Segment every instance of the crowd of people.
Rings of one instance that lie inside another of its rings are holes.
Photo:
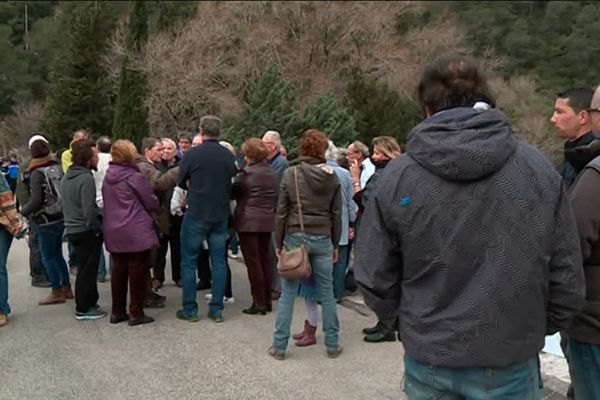
[[[508,117],[497,108],[494,96],[474,60],[458,55],[440,57],[425,68],[417,91],[426,116],[409,134],[405,154],[392,136],[374,137],[371,148],[358,140],[341,150],[317,128],[303,132],[296,159],[288,162],[279,132],[270,129],[260,138],[247,138],[240,150],[220,140],[221,120],[212,114],[200,118],[198,135],[173,138],[145,138],[139,151],[130,141],[101,137],[93,141],[88,131],[75,131],[71,145],[59,158],[50,151],[51,144],[39,133],[28,140],[31,159],[20,165],[15,200],[8,182],[0,176],[0,181],[0,284],[0,326],[7,324],[9,312],[6,261],[12,238],[23,234],[27,220],[32,286],[50,286],[50,293],[38,304],[51,305],[74,299],[77,320],[97,320],[110,314],[110,324],[125,322],[132,326],[154,322],[144,309],[164,306],[165,298],[159,293],[166,280],[167,255],[170,251],[171,279],[183,292],[176,318],[193,323],[199,320],[198,290],[209,289],[207,317],[216,323],[224,322],[224,306],[234,301],[228,257],[236,257],[238,245],[247,269],[251,300],[242,313],[260,316],[277,309],[275,329],[268,355],[284,361],[291,336],[297,346],[314,345],[320,319],[327,356],[334,359],[342,353],[338,305],[346,293],[358,285],[368,306],[377,314],[378,323],[363,330],[365,342],[402,341],[405,349],[405,391],[410,399],[441,398],[464,399],[543,399],[539,357],[546,336],[561,332],[576,400],[600,399],[600,211],[596,205],[600,190],[600,89],[571,89],[558,95],[551,121],[565,141],[565,162],[558,170],[541,151],[517,138]],[[283,251],[305,245],[312,269],[310,277],[299,280],[280,278],[276,264]],[[301,333],[290,334],[296,297],[303,298],[307,313]],[[110,271],[111,312],[100,309],[97,281],[104,281]],[[63,256],[62,244],[65,236],[69,246],[68,264]],[[103,245],[110,255],[107,270]],[[73,291],[69,268],[76,277]]]

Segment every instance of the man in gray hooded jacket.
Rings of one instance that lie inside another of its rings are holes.
[[[405,347],[405,387],[409,399],[433,398],[480,399],[501,398],[542,399],[538,353],[544,345],[544,336],[568,327],[572,318],[584,303],[584,282],[577,230],[564,186],[552,163],[537,149],[516,138],[507,117],[498,110],[485,80],[472,60],[458,55],[440,57],[426,68],[419,85],[419,96],[428,117],[410,133],[406,154],[389,163],[364,213],[356,251],[356,278],[368,305],[380,315],[399,316],[400,333]]]

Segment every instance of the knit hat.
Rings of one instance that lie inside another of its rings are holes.
[[[44,141],[45,143],[49,143],[47,139],[44,136],[37,134],[35,135],[34,135],[30,138],[28,143],[28,147],[31,148],[32,143],[38,140]]]
[[[40,139],[33,141],[30,145],[30,151],[32,158],[38,158],[48,156],[50,152],[48,144],[48,142],[44,140]]]

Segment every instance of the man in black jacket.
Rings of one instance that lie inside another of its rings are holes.
[[[593,94],[593,90],[588,88],[573,88],[565,91],[559,94],[554,106],[554,110],[551,120],[559,136],[565,140],[565,161],[558,169],[568,189],[573,184],[580,170],[576,170],[567,158],[566,153],[579,147],[588,145],[594,138],[592,130],[590,114],[587,110],[591,102]]]
[[[566,328],[583,305],[585,290],[581,257],[576,225],[561,178],[549,160],[537,149],[516,138],[508,118],[497,109],[488,85],[473,60],[456,54],[440,58],[427,66],[419,84],[419,96],[428,117],[409,134],[406,154],[391,161],[384,170],[373,197],[366,206],[356,250],[356,278],[368,305],[382,316],[398,315],[401,336],[405,347],[405,385],[409,399],[434,398],[487,398],[542,399],[538,353],[544,346],[545,336]]]
[[[586,282],[586,302],[584,308],[576,317],[567,332],[569,341],[569,359],[570,373],[576,399],[600,399],[600,393],[600,213],[597,201],[600,197],[600,141],[597,140],[582,148],[578,158],[572,155],[574,164],[585,165],[583,170],[575,182],[569,196],[573,205],[580,237]],[[591,116],[593,132],[600,135],[600,86],[594,94],[591,107],[586,110]]]
[[[76,319],[81,320],[93,320],[105,317],[106,313],[98,308],[97,303],[99,296],[97,288],[97,273],[102,245],[102,217],[96,202],[96,194],[95,181],[91,171],[97,167],[98,161],[98,152],[94,141],[86,139],[72,143],[72,165],[65,176],[61,179],[60,190],[62,200],[65,228],[68,239],[74,246],[76,256],[80,263],[75,285]]]

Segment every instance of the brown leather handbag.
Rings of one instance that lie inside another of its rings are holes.
[[[299,248],[291,249],[283,249],[279,258],[277,267],[280,276],[285,279],[290,280],[299,280],[308,278],[312,274],[312,270],[305,240],[305,235],[302,208],[299,194],[297,170],[297,167],[294,167],[294,175],[296,195],[296,199],[298,206],[299,217],[303,241]]]

